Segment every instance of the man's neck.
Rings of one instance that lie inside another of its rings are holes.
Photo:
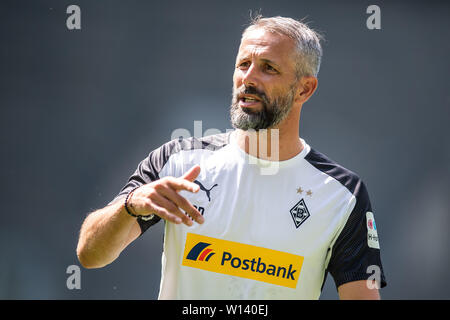
[[[247,131],[236,129],[236,141],[239,147],[248,154],[257,158],[273,161],[283,161],[294,157],[303,150],[304,146],[298,135],[298,126],[296,130],[283,130],[282,128],[278,128],[256,131],[253,130]]]

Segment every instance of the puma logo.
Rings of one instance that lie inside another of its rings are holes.
[[[199,184],[200,189],[205,192],[207,196],[209,201],[211,201],[210,194],[211,190],[215,187],[219,185],[218,184],[214,184],[210,189],[205,188],[202,184],[202,183],[197,180],[196,180],[193,182],[197,184],[198,186]]]

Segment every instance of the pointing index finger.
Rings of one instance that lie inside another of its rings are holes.
[[[200,172],[200,170],[201,170],[199,165],[196,165],[194,166],[184,174],[181,178],[189,181],[192,182],[196,179]]]
[[[177,178],[169,181],[169,185],[172,189],[176,191],[185,190],[195,193],[199,191],[199,187],[198,185],[194,183],[189,181],[182,178]]]

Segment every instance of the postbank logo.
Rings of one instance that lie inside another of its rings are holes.
[[[189,252],[185,258],[191,260],[195,261],[199,260],[200,261],[209,261],[209,259],[216,253],[210,248],[206,248],[211,245],[210,243],[200,242],[198,242]]]
[[[296,288],[303,262],[304,257],[284,252],[231,241],[214,238],[191,233],[187,233],[182,265],[213,272],[246,278],[292,288]]]

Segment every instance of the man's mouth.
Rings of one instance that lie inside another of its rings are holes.
[[[252,97],[244,97],[240,99],[242,100],[240,101],[247,102],[251,102],[260,101]]]
[[[255,105],[261,102],[261,99],[258,98],[254,96],[244,95],[246,96],[241,96],[239,100],[239,105],[243,107],[250,107]]]

